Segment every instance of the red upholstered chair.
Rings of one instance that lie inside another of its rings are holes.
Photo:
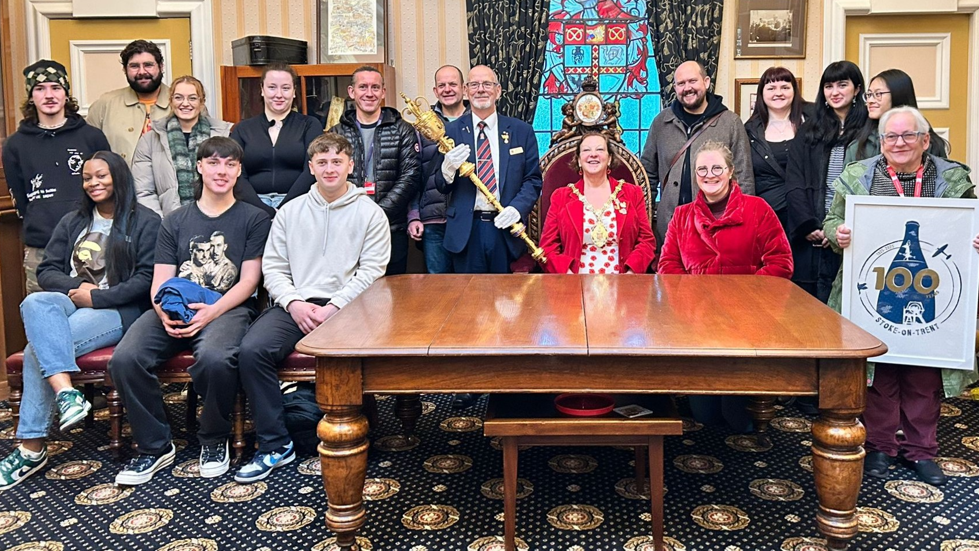
[[[550,149],[543,155],[540,162],[543,179],[541,196],[530,215],[528,222],[528,233],[535,243],[539,243],[553,191],[581,179],[576,167],[571,165],[583,132],[599,131],[609,136],[611,149],[621,163],[612,171],[611,176],[640,186],[643,190],[651,225],[655,228],[655,207],[647,174],[636,153],[630,152],[621,139],[617,121],[618,106],[606,103],[597,92],[597,84],[590,77],[582,83],[582,91],[561,110],[566,114],[564,128],[553,136]],[[529,254],[525,254],[510,265],[514,272],[529,272],[539,268]]]

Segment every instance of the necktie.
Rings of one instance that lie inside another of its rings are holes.
[[[477,138],[477,175],[491,193],[498,196],[498,186],[494,169],[490,145],[485,132],[486,123],[482,121],[478,123],[479,130]]]

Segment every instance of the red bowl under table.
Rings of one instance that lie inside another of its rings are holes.
[[[579,393],[567,393],[558,395],[555,399],[554,403],[557,410],[565,415],[583,417],[604,415],[612,411],[615,405],[614,396],[607,394]]]

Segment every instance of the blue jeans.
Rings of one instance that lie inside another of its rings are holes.
[[[427,269],[429,274],[453,273],[450,253],[442,247],[445,233],[445,223],[439,224],[428,224],[424,225],[424,231],[422,235],[422,241],[425,260]]]
[[[56,374],[79,371],[74,358],[98,349],[118,343],[123,335],[122,319],[116,309],[77,308],[67,295],[54,292],[37,292],[27,296],[21,304],[20,308],[28,343],[24,352],[23,373],[23,393],[20,411],[20,418],[16,436],[20,439],[46,438],[55,400],[55,393],[46,379]]]

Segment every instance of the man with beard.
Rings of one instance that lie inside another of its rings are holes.
[[[429,273],[452,273],[451,257],[442,245],[445,233],[446,213],[448,198],[436,188],[435,175],[440,169],[440,162],[433,162],[438,154],[437,144],[427,138],[421,137],[421,165],[425,185],[412,201],[408,216],[408,234],[414,241],[421,241],[424,253],[426,266]],[[445,65],[436,71],[433,91],[439,100],[430,108],[447,124],[469,113],[463,87],[464,77],[460,69],[452,65]]]
[[[104,132],[114,152],[118,153],[131,165],[137,143],[142,134],[149,130],[151,121],[169,114],[169,86],[162,84],[164,65],[162,53],[158,46],[141,38],[130,43],[125,47],[120,56],[129,86],[105,93],[91,105],[86,119],[88,123]]]
[[[674,74],[675,99],[669,109],[662,111],[652,122],[641,158],[652,185],[659,184],[660,193],[655,230],[658,245],[662,244],[676,206],[692,202],[698,191],[693,176],[692,155],[706,141],[716,141],[727,145],[733,153],[735,169],[734,177],[743,193],[754,195],[754,182],[749,141],[741,119],[723,104],[723,98],[707,91],[711,82],[703,66],[698,61],[686,61],[678,66]]]

